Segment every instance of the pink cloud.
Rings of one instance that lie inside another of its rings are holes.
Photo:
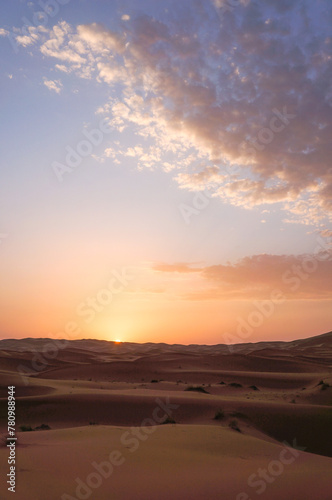
[[[160,264],[153,267],[157,271],[167,273],[197,273],[203,279],[193,292],[186,292],[181,295],[183,300],[230,300],[234,299],[247,300],[254,298],[268,298],[274,290],[280,290],[286,298],[291,300],[306,299],[314,300],[319,299],[330,300],[332,291],[332,268],[331,249],[321,249],[317,253],[300,255],[269,255],[265,254],[246,257],[233,264],[229,263],[198,268],[194,268],[189,264]]]

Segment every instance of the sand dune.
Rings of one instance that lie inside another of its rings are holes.
[[[248,479],[273,461],[275,467],[285,442],[302,447],[293,463],[283,466],[283,471],[266,484],[265,498],[273,500],[279,498],[304,500],[314,498],[331,499],[332,433],[332,337],[332,333],[300,341],[275,343],[243,344],[231,352],[226,346],[171,346],[164,344],[119,344],[91,340],[71,341],[48,358],[45,354],[52,344],[51,339],[0,340],[0,429],[2,437],[0,452],[2,475],[7,468],[7,449],[3,444],[6,437],[7,385],[16,385],[17,430],[21,426],[36,428],[43,424],[47,430],[18,433],[17,460],[17,500],[46,500],[61,499],[65,491],[75,499],[75,479],[87,477],[93,470],[91,463],[104,461],[112,449],[120,449],[126,461],[120,466],[115,466],[112,476],[91,492],[89,498],[100,499],[220,499],[250,500],[257,497],[262,480],[257,478],[248,485]],[[133,440],[126,444],[120,443],[123,433],[142,432],[142,423],[146,432],[136,451],[132,453]],[[152,418],[157,407],[164,417],[158,421]],[[1,485],[0,498],[13,498]],[[173,424],[161,425],[168,415]]]
[[[284,453],[288,463],[284,465],[280,460],[280,454],[286,449],[281,445],[239,433],[233,430],[213,426],[191,425],[158,426],[142,441],[137,438],[138,448],[132,452],[136,443],[129,441],[127,427],[80,427],[73,429],[28,433],[20,436],[21,443],[19,465],[20,482],[16,495],[17,500],[40,500],[62,498],[64,492],[76,499],[75,491],[80,483],[80,492],[90,494],[90,498],[102,500],[118,499],[139,500],[156,499],[160,500],[207,499],[235,499],[242,493],[254,498],[259,497],[257,491],[265,488],[263,497],[270,500],[291,499],[311,500],[317,498],[317,485],[319,484],[319,500],[331,499],[331,459],[298,451]],[[108,478],[95,476],[90,484],[99,487],[83,489],[82,482],[86,485],[91,472],[96,474],[98,465],[108,460],[110,453],[116,451],[121,454],[120,465],[115,465]],[[275,476],[268,472],[270,483],[258,478],[259,469],[271,470]],[[46,459],[45,450],[51,450]],[[0,453],[1,459],[5,451],[1,449]]]

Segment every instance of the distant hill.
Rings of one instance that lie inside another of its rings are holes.
[[[77,350],[101,353],[110,353],[115,351],[119,354],[123,353],[148,354],[153,355],[161,350],[164,352],[174,353],[203,354],[252,354],[266,356],[278,353],[281,355],[294,354],[295,352],[304,356],[311,356],[332,355],[332,331],[324,334],[288,342],[280,341],[266,341],[254,343],[250,343],[234,344],[230,346],[225,344],[209,345],[201,345],[193,344],[189,345],[158,343],[132,343],[128,342],[118,343],[111,341],[91,339],[69,340],[66,345],[68,349],[74,348]],[[9,351],[13,350],[17,352],[32,351],[42,351],[49,342],[57,342],[57,339],[45,338],[25,338],[21,339],[6,339],[0,340],[0,350],[5,351]]]

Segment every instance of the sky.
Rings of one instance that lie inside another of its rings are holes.
[[[332,3],[328,0],[193,0],[169,1],[44,0],[39,2],[15,0],[0,4],[0,105],[1,109],[0,214],[0,337],[5,338],[41,337],[90,338],[136,342],[215,344],[297,339],[332,330],[332,140]]]

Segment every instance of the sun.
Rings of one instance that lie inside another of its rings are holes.
[[[114,342],[117,343],[117,344],[123,342],[119,339],[115,339]]]

